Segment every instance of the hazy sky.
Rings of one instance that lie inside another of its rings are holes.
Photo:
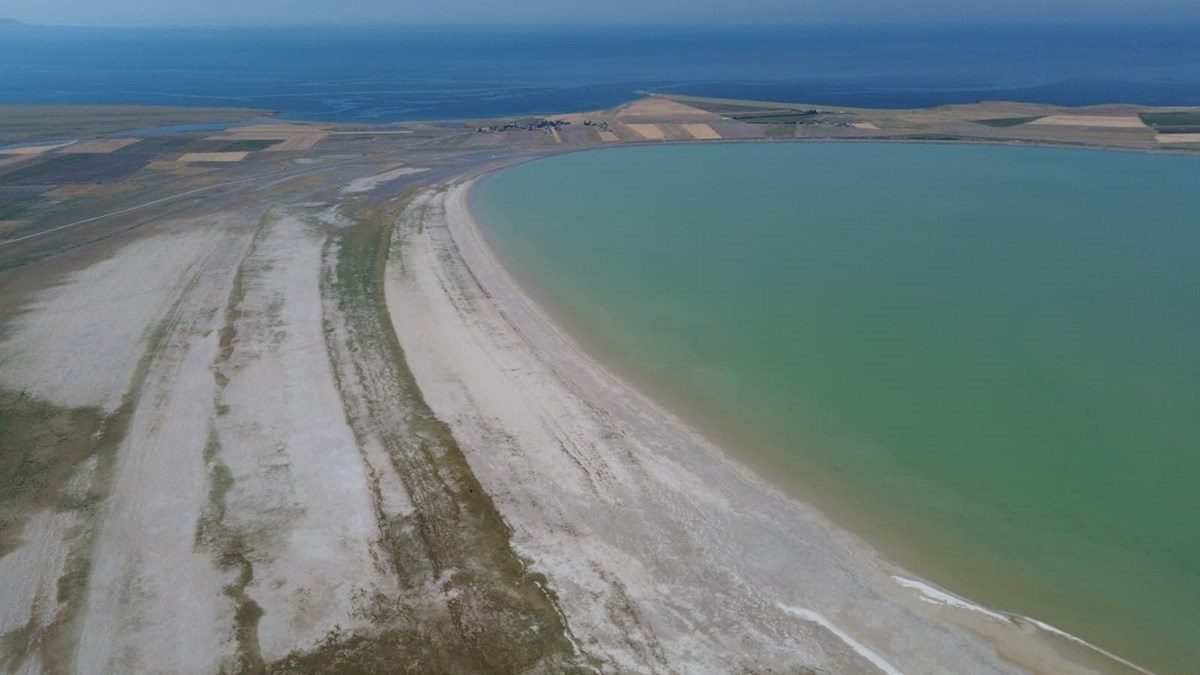
[[[11,17],[30,23],[80,24],[342,23],[485,22],[533,23],[538,22],[716,23],[951,21],[1003,20],[1014,21],[1073,20],[1200,20],[1200,1],[1196,0],[0,0],[0,17]]]

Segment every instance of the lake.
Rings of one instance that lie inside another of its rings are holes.
[[[1168,672],[1185,672],[1200,661],[1200,489],[1200,158],[1087,150],[959,145],[795,143],[619,148],[556,156],[507,169],[483,179],[472,192],[472,205],[491,244],[522,283],[588,347],[782,483],[790,485],[901,564],[975,601],[1049,622],[1139,663]]]

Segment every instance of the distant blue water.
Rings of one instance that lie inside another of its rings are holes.
[[[908,107],[1002,99],[1078,105],[1114,101],[1164,105],[1200,105],[1200,25],[1126,25],[1098,26],[811,27],[666,29],[632,28],[451,29],[447,28],[15,28],[0,30],[0,103],[119,103],[212,106],[251,106],[273,109],[295,119],[351,121],[450,119],[596,109],[627,100],[638,90],[874,107]]]

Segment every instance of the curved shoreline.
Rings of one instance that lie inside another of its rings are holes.
[[[842,628],[826,633],[870,661],[868,652],[899,671],[916,672],[963,658],[974,661],[973,670],[1005,671],[1013,664],[1036,671],[1052,666],[1066,672],[1086,672],[1095,669],[1148,673],[1143,668],[1038,621],[986,609],[918,580],[881,557],[870,545],[753,471],[734,455],[702,435],[692,425],[641,392],[589,354],[524,291],[492,251],[469,210],[467,193],[476,180],[497,167],[453,179],[443,191],[429,190],[414,201],[421,207],[422,234],[412,234],[412,225],[400,224],[408,245],[398,249],[406,271],[425,265],[442,266],[442,284],[455,277],[444,270],[460,266],[468,275],[459,275],[452,286],[457,294],[491,306],[472,310],[472,322],[485,313],[503,324],[488,326],[491,332],[510,332],[506,352],[520,351],[527,367],[542,369],[551,381],[520,389],[522,398],[536,400],[550,390],[566,389],[615,420],[636,426],[650,424],[660,436],[687,447],[676,451],[687,458],[689,467],[701,463],[710,480],[690,487],[724,493],[733,492],[769,511],[770,520],[803,537],[783,537],[771,550],[789,560],[817,556],[824,567],[851,575],[853,590],[836,599],[807,600],[808,607],[795,607],[788,596],[811,589],[780,587],[763,577],[742,582],[774,597],[775,609],[811,625],[815,616]],[[870,638],[879,627],[878,616],[847,618],[844,604],[857,602],[866,589],[876,602],[885,602],[890,611],[922,616],[920,621],[899,620],[884,632],[890,639],[897,630],[912,631],[925,636],[914,641],[936,656],[916,666],[907,653],[891,654]],[[518,535],[515,540],[534,550],[546,545],[533,520],[500,504],[503,513]],[[444,389],[454,377],[429,365],[426,353],[410,359],[422,391]],[[414,254],[413,237],[444,230],[446,237],[435,256]],[[464,410],[445,401],[433,408],[446,419],[462,418]],[[397,333],[408,350],[418,335],[397,320]],[[571,574],[546,573],[555,589],[572,586]],[[952,634],[959,646],[949,652],[930,648]],[[394,303],[396,276],[389,270],[389,306]],[[981,655],[994,649],[1005,661],[996,663]],[[772,569],[771,576],[789,576],[789,570]],[[564,607],[574,629],[574,614],[568,603]],[[962,646],[981,637],[988,645]],[[428,216],[431,204],[443,213]],[[720,536],[711,526],[705,534]],[[411,313],[411,301],[402,304]]]
[[[818,512],[826,521],[825,526],[854,541],[851,545],[864,547],[876,558],[881,572],[887,573],[896,584],[910,591],[922,602],[974,613],[992,620],[1033,627],[1054,637],[1064,639],[1132,671],[1148,675],[1153,675],[1152,671],[1075,635],[1035,618],[1011,612],[993,610],[942,588],[930,581],[916,576],[881,556],[873,546],[859,535],[839,525],[817,507],[805,501],[786,486],[767,479],[743,458],[709,438],[678,410],[651,397],[628,381],[624,376],[583,348],[569,330],[556,323],[552,315],[528,293],[492,248],[470,208],[469,193],[479,179],[508,167],[499,167],[465,181],[461,197],[470,234],[474,243],[487,257],[488,263],[502,272],[504,281],[545,327],[570,346],[576,355],[607,375],[621,386],[656,405],[662,414],[670,415],[696,435],[704,437],[707,449],[715,453],[715,458],[726,463],[754,488],[775,492],[783,498]],[[1067,146],[1045,143],[1034,146],[1069,149],[1132,152],[1162,152],[1092,146]],[[991,141],[914,141],[899,142],[1013,145]],[[956,621],[972,630],[970,621]],[[691,146],[698,142],[680,142]],[[834,143],[838,141],[806,141]]]
[[[954,608],[982,615],[990,619],[1032,626],[1057,638],[1065,639],[1133,671],[1149,675],[1153,675],[1152,671],[1079,637],[1033,617],[990,609],[939,587],[928,580],[892,573],[889,577],[900,586],[913,591],[922,602]],[[882,567],[892,568],[892,572],[904,570],[882,557],[871,544],[855,533],[840,526],[813,505],[803,501],[784,485],[770,481],[734,453],[709,439],[705,439],[721,461],[729,462],[733,469],[757,488],[776,491],[786,499],[800,503],[804,508],[817,510],[827,521],[827,526],[854,540],[854,545],[866,547],[878,558]],[[503,271],[505,280],[546,326],[563,340],[575,344],[575,338],[565,329],[555,323],[553,317],[526,292],[489,244],[469,206],[469,192],[475,182],[487,175],[509,167],[502,167],[472,178],[464,189],[462,198],[466,207],[467,220],[474,241],[486,254],[491,264]],[[661,402],[654,399],[624,380],[621,374],[611,372],[611,368],[580,347],[574,346],[576,353],[640,396],[662,406]],[[1058,146],[1040,143],[1037,147],[1073,148],[1085,150],[1112,150],[1096,146]],[[663,412],[680,418],[683,423],[694,430],[694,424],[672,408],[663,408]],[[1123,152],[1154,152],[1125,149],[1117,149]],[[1009,144],[981,141],[980,144],[1005,145]],[[700,435],[704,432],[693,431]]]

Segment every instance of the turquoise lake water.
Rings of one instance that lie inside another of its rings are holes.
[[[1194,672],[1200,661],[1200,181],[1200,157],[1000,146],[804,143],[621,148],[557,156],[505,170],[481,180],[472,193],[472,206],[492,246],[533,294],[594,349],[759,465],[918,573],[976,601],[1042,619],[1161,672]]]

